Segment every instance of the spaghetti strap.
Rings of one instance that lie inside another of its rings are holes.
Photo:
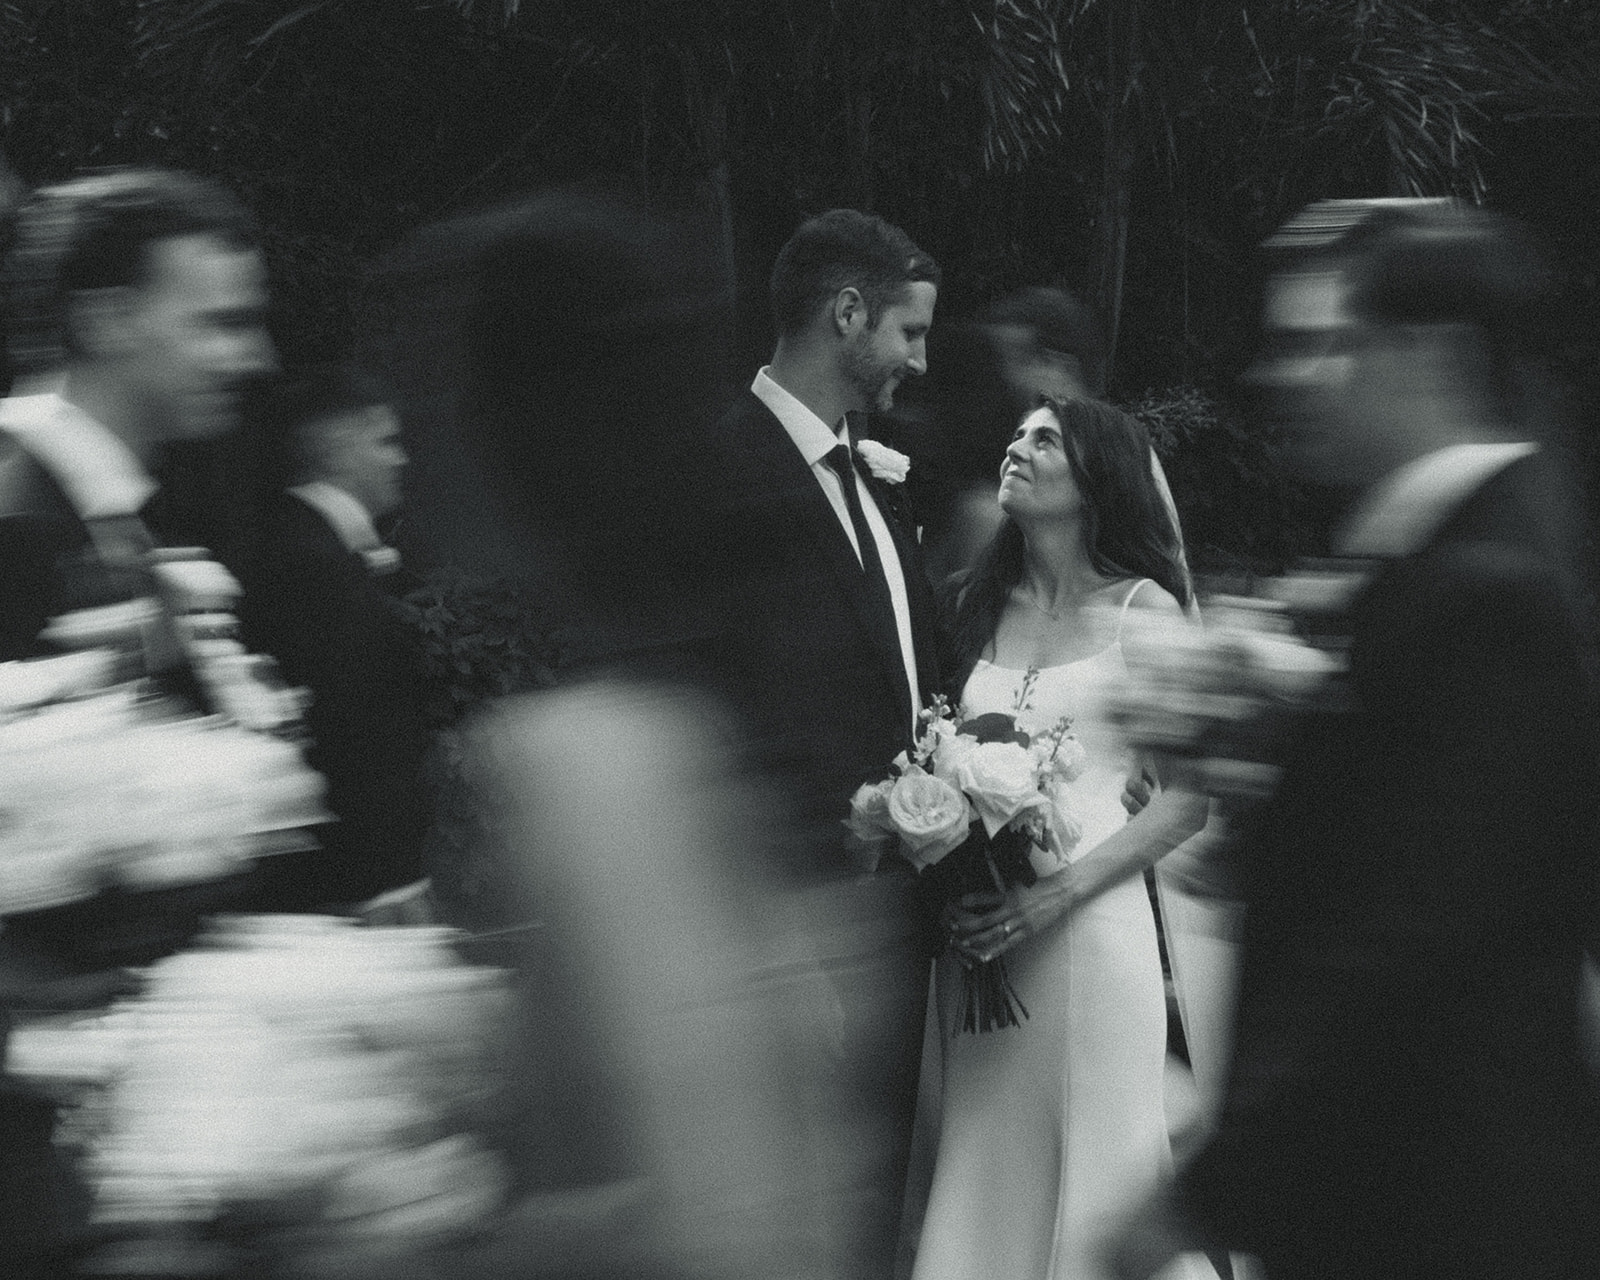
[[[1149,578],[1140,578],[1134,582],[1127,592],[1119,612],[1116,636],[1116,643],[1120,643],[1125,619],[1130,605],[1134,597],[1143,586],[1154,581]]]

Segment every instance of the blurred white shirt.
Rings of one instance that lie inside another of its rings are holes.
[[[1506,466],[1538,450],[1536,443],[1463,443],[1438,449],[1403,465],[1369,490],[1352,513],[1338,541],[1338,550],[1352,556],[1391,557],[1404,555],[1421,548],[1463,502]]]
[[[361,555],[373,573],[391,572],[399,567],[400,557],[395,549],[384,544],[377,531],[372,517],[364,505],[350,493],[336,485],[323,481],[312,481],[291,487],[287,491],[321,514],[349,552]]]
[[[159,488],[132,450],[115,433],[52,391],[33,395],[7,397],[0,405],[0,427],[16,436],[54,478],[81,519],[88,520],[116,516],[136,515]]]

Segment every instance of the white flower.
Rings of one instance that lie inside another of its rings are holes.
[[[1059,744],[1054,746],[1041,762],[1041,781],[1046,782],[1053,777],[1068,783],[1083,775],[1088,763],[1087,753],[1078,737],[1069,733],[1060,740]]]
[[[856,442],[856,451],[868,467],[872,475],[878,480],[893,484],[905,483],[912,462],[909,457],[874,440],[866,439]]]
[[[960,768],[968,756],[980,746],[974,738],[951,732],[937,743],[932,753],[931,770],[935,775],[959,789],[963,787],[960,775]]]
[[[990,837],[1024,810],[1045,803],[1039,789],[1034,761],[1028,749],[1011,742],[979,743],[964,755],[956,769],[958,783],[977,811]]]
[[[888,815],[902,838],[907,858],[919,869],[937,862],[968,839],[972,815],[970,806],[960,791],[937,777],[915,770],[895,779],[887,799]]]
[[[893,778],[874,784],[863,784],[852,797],[850,817],[845,820],[845,826],[862,844],[870,845],[883,841],[895,834],[895,827],[889,815],[888,802],[889,794],[895,784]]]

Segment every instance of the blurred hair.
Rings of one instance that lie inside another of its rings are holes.
[[[1082,536],[1091,566],[1106,579],[1151,578],[1187,609],[1192,593],[1179,536],[1151,469],[1151,448],[1145,428],[1129,415],[1100,401],[1043,399],[1040,404],[1049,408],[1060,424],[1066,454],[1082,503]],[[1025,543],[1021,528],[1008,516],[968,576],[959,584],[951,609],[952,650],[957,660],[950,688],[959,689],[993,636],[1010,595],[1023,576]]]
[[[1085,387],[1092,396],[1104,396],[1106,381],[1106,344],[1103,328],[1091,309],[1075,296],[1061,289],[1043,286],[1028,286],[1013,291],[991,304],[982,318],[986,324],[1022,326],[1032,330],[1039,345],[1052,352],[1071,357],[1078,362]]]
[[[349,365],[329,363],[302,366],[289,370],[271,393],[267,411],[279,478],[286,483],[305,478],[316,470],[320,453],[318,438],[321,432],[342,417],[374,407],[396,404],[396,392],[375,374]]]
[[[869,326],[875,326],[884,308],[899,299],[907,285],[916,282],[940,283],[940,270],[933,258],[918,247],[904,231],[876,216],[851,209],[834,209],[808,219],[794,232],[777,257],[770,280],[770,295],[775,327],[780,335],[798,332],[844,288],[855,287],[866,304]]]
[[[1524,419],[1531,409],[1529,366],[1551,284],[1547,266],[1529,231],[1512,219],[1452,199],[1416,199],[1320,201],[1295,216],[1266,246],[1288,270],[1324,261],[1341,272],[1348,286],[1347,304],[1354,318],[1376,325],[1436,325],[1461,327],[1469,334],[1461,363],[1464,375],[1477,379],[1477,391],[1508,420]]]
[[[472,270],[453,285],[474,290],[465,320],[467,430],[480,455],[484,480],[506,514],[535,540],[529,552],[571,591],[624,621],[634,607],[686,605],[706,583],[708,550],[719,521],[710,427],[720,404],[731,294],[709,243],[620,196],[565,190],[536,196],[442,231],[447,239],[473,241]]]
[[[65,302],[78,290],[143,285],[147,280],[150,245],[167,239],[196,234],[214,235],[234,248],[253,248],[259,242],[256,224],[244,206],[223,186],[192,174],[159,168],[120,168],[91,172],[36,191],[19,209],[6,262],[8,353],[17,372],[39,371],[76,349]]]

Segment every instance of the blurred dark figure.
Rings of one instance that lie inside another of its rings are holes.
[[[1356,201],[1312,205],[1269,243],[1287,261],[1266,294],[1266,348],[1254,373],[1305,474],[1359,489],[1341,549],[1374,565],[1348,609],[1349,671],[1342,697],[1308,736],[1238,850],[1247,911],[1235,1057],[1216,1134],[1129,1236],[1123,1273],[1148,1275],[1180,1240],[1196,1238],[1258,1254],[1270,1277],[1589,1277],[1600,1272],[1600,1109],[1579,1053],[1576,1003],[1585,942],[1594,926],[1600,781],[1591,620],[1585,613],[1576,510],[1525,397],[1525,340],[1534,329],[1542,268],[1514,225],[1449,201]]]
[[[418,296],[407,316],[438,317],[434,288],[464,299],[458,335],[422,326],[390,353],[399,369],[456,341],[468,364],[457,395],[423,393],[418,405],[456,405],[481,487],[448,495],[491,527],[496,559],[513,550],[534,570],[580,635],[582,654],[563,689],[501,700],[464,732],[464,768],[499,846],[489,864],[514,925],[472,945],[515,966],[519,996],[496,1135],[514,1173],[515,1197],[476,1244],[369,1264],[371,1274],[479,1277],[734,1277],[838,1274],[837,1200],[826,1193],[851,1136],[831,1120],[825,1067],[838,1016],[791,890],[774,882],[772,846],[788,826],[743,755],[743,735],[717,692],[725,478],[714,471],[709,420],[726,347],[729,291],[699,238],[618,197],[560,190],[434,229],[395,266]],[[451,429],[449,419],[416,419],[418,433]]]
[[[36,192],[21,208],[6,265],[8,353],[18,383],[0,407],[0,659],[39,653],[48,620],[73,614],[87,643],[119,648],[135,672],[168,678],[181,692],[194,689],[170,633],[122,607],[155,593],[145,553],[176,535],[163,517],[160,487],[152,477],[172,447],[191,447],[233,429],[245,383],[272,368],[276,357],[266,330],[266,275],[252,220],[226,191],[191,175],[157,170],[117,170],[82,177]],[[0,934],[0,1011],[91,1007],[137,985],[127,968],[191,928],[204,897],[185,890],[141,895],[139,927],[101,913],[96,901],[12,916]],[[54,1274],[73,1214],[59,1187],[50,1142],[55,1108],[0,1078],[0,1209],[9,1275]]]
[[[247,648],[276,657],[284,680],[309,692],[307,761],[328,781],[327,805],[337,821],[318,832],[322,848],[277,857],[261,869],[271,883],[263,902],[287,911],[346,908],[421,880],[426,874],[422,849],[430,812],[421,767],[430,741],[423,715],[424,687],[419,637],[396,605],[409,583],[397,553],[380,538],[378,526],[398,515],[406,457],[390,390],[353,369],[330,366],[297,371],[276,395],[273,431],[284,453],[289,483],[267,506],[252,550],[237,565],[245,591],[239,612]]]
[[[902,859],[886,858],[875,875],[863,875],[847,847],[843,822],[856,788],[886,775],[890,761],[911,745],[917,712],[939,688],[935,611],[912,528],[903,520],[904,476],[880,472],[869,449],[853,436],[855,415],[888,409],[901,382],[924,372],[939,269],[900,229],[854,210],[832,210],[802,223],[779,254],[770,282],[778,340],[774,355],[719,423],[713,465],[728,496],[729,665],[768,762],[783,776],[800,806],[802,830],[789,862],[818,914],[839,929],[830,964],[847,1019],[841,1067],[848,1083],[848,1122],[859,1135],[861,1165],[853,1186],[852,1246],[861,1276],[891,1274],[907,1173],[932,950],[925,890]]]
[[[1058,399],[1103,398],[1105,388],[1104,341],[1098,322],[1085,304],[1061,289],[1032,285],[1003,296],[973,321],[942,334],[938,361],[916,404],[922,423],[911,431],[915,453],[925,453],[934,476],[932,491],[917,510],[926,517],[924,551],[933,582],[941,583],[953,573],[970,568],[998,530],[1001,518],[997,500],[999,470],[1017,423],[1046,396]]]

